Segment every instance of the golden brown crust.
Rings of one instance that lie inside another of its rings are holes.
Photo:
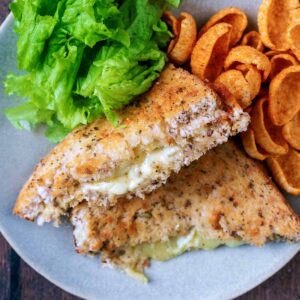
[[[100,119],[88,125],[80,127],[71,133],[40,162],[20,193],[13,212],[27,219],[33,220],[43,211],[45,221],[56,220],[71,207],[75,206],[90,195],[83,194],[80,188],[85,183],[99,182],[111,177],[118,167],[128,165],[137,157],[138,153],[152,151],[152,147],[165,147],[171,145],[179,145],[187,158],[183,164],[188,164],[192,161],[217,144],[226,141],[229,136],[247,128],[248,118],[235,102],[222,103],[219,97],[206,85],[200,80],[182,69],[177,69],[169,64],[151,90],[147,93],[134,105],[127,108],[120,116],[123,126],[116,128],[106,120]],[[196,126],[193,133],[185,130],[198,116],[207,118],[207,114],[213,121],[207,125],[223,134],[219,142],[214,136],[210,137],[210,141],[206,143],[193,140],[199,132]],[[96,195],[99,201],[105,203],[107,195]],[[115,199],[109,199],[113,205]],[[145,190],[138,193],[144,194]],[[158,185],[164,182],[161,180]],[[190,147],[194,148],[191,152]]]
[[[233,142],[229,142],[212,150],[192,165],[171,176],[167,184],[146,197],[144,201],[137,199],[129,201],[125,199],[109,210],[98,207],[89,207],[84,203],[73,210],[71,219],[75,229],[84,224],[81,233],[85,234],[82,241],[75,237],[78,251],[82,253],[104,251],[111,254],[117,249],[124,246],[133,246],[143,243],[165,241],[172,237],[186,234],[193,228],[197,229],[201,235],[206,238],[228,240],[236,238],[248,243],[260,246],[269,240],[280,238],[292,241],[300,240],[300,219],[293,211],[261,165],[257,162],[248,158]]]

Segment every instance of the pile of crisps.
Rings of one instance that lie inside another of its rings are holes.
[[[263,0],[258,13],[258,24],[259,32],[253,31],[244,34],[248,22],[246,14],[238,8],[224,8],[211,17],[198,33],[195,19],[189,13],[183,13],[177,18],[168,11],[163,17],[173,30],[174,38],[170,43],[168,49],[169,60],[177,64],[186,66],[201,79],[226,87],[239,103],[251,116],[251,124],[247,132],[241,135],[244,147],[249,156],[259,160],[266,160],[275,180],[286,191],[291,194],[300,195],[300,130],[300,5],[298,0]]]

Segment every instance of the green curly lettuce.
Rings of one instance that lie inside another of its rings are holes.
[[[81,124],[86,124],[101,116],[106,116],[115,126],[119,125],[116,111],[121,109],[136,97],[149,89],[162,70],[166,62],[165,47],[171,36],[166,24],[160,19],[163,13],[168,7],[180,5],[179,0],[126,0],[122,1],[112,0],[15,0],[10,7],[15,17],[15,31],[19,37],[17,51],[18,67],[26,72],[22,75],[8,74],[5,83],[6,91],[9,95],[14,94],[26,98],[26,102],[6,110],[6,116],[17,129],[29,129],[39,124],[47,124],[46,135],[50,141],[57,142],[74,128]]]

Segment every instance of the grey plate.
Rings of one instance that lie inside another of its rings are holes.
[[[52,282],[70,293],[89,299],[185,299],[229,299],[237,296],[254,287],[272,275],[289,261],[300,249],[300,244],[287,245],[283,244],[270,244],[260,249],[248,246],[232,249],[223,247],[213,251],[202,251],[189,253],[165,263],[153,263],[147,274],[152,279],[149,285],[144,285],[115,270],[101,267],[98,259],[81,256],[75,253],[72,240],[71,229],[67,224],[58,229],[48,225],[40,227],[12,215],[12,208],[18,192],[32,171],[39,159],[51,149],[41,132],[19,132],[12,127],[1,112],[0,117],[0,189],[1,193],[0,210],[0,228],[3,235],[22,258],[36,270]],[[13,104],[3,92],[3,81],[5,74],[16,69],[16,38],[12,30],[12,18],[8,18],[1,28],[0,34],[0,111]],[[259,1],[194,0],[185,2],[183,9],[191,12],[203,21],[216,10],[222,7],[235,5],[245,9],[254,22]],[[300,214],[300,199],[290,197],[290,201]]]

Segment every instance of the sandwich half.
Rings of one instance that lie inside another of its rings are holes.
[[[104,119],[97,120],[91,124],[79,128],[70,134],[59,144],[40,162],[20,193],[15,206],[14,212],[24,218],[31,220],[38,218],[38,223],[53,221],[58,222],[61,216],[67,214],[70,209],[75,207],[84,200],[92,206],[114,206],[119,198],[143,197],[166,182],[172,172],[178,172],[182,167],[190,164],[216,145],[226,142],[229,136],[235,135],[239,132],[246,130],[249,121],[249,117],[232,98],[223,99],[208,86],[199,79],[186,71],[168,65],[150,91],[141,97],[134,105],[127,108],[120,116],[123,125],[116,128],[110,123]]]
[[[145,280],[144,268],[148,266],[151,259],[162,261],[175,257],[186,251],[197,249],[212,249],[222,245],[235,246],[246,244],[261,246],[270,241],[300,241],[300,219],[292,210],[282,195],[259,163],[247,157],[232,141],[212,150],[198,161],[183,169],[177,174],[173,174],[165,185],[146,197],[144,201],[123,199],[119,201],[117,205],[108,209],[101,207],[90,206],[83,202],[71,212],[71,221],[74,227],[74,238],[77,251],[84,254],[101,254],[102,261],[113,265],[140,279]]]

